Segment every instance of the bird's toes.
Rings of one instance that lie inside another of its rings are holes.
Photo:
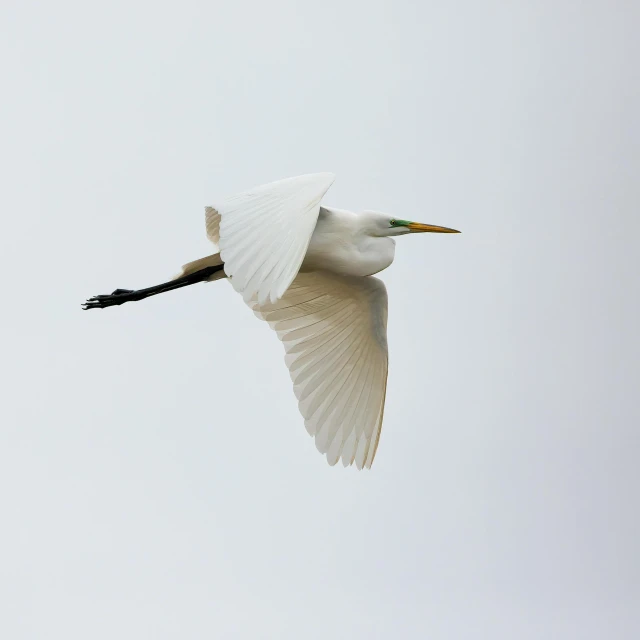
[[[112,299],[112,295],[98,295],[90,298],[85,301],[82,305],[83,310],[98,308],[104,308],[111,305],[109,303]]]
[[[130,295],[136,292],[134,290],[120,289],[116,289],[112,294],[98,295],[89,298],[82,306],[83,310],[98,308],[105,308],[111,306],[122,304],[128,300]]]

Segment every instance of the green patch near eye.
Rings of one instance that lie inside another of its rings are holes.
[[[391,226],[394,227],[407,226],[412,223],[411,222],[406,220],[402,220],[392,219],[390,222]]]

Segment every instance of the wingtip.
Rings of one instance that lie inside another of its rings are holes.
[[[315,180],[321,181],[326,184],[326,190],[332,185],[336,178],[335,174],[331,172],[319,172],[315,173],[306,174],[299,177],[304,177],[309,178]]]
[[[325,172],[321,174],[319,175],[321,175],[325,178],[328,183],[328,186],[331,186],[336,179],[337,175],[331,172]]]

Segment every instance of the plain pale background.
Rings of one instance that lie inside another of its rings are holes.
[[[2,337],[0,635],[8,640],[243,638],[630,639],[640,638],[639,470],[639,161],[638,4],[632,0],[226,2],[3,2],[1,7]],[[463,235],[398,238],[396,263],[382,275],[389,292],[390,373],[385,424],[372,471],[328,467],[305,432],[276,337],[225,283],[200,285],[124,307],[84,313],[79,305],[89,295],[155,284],[210,250],[204,234],[204,204],[256,184],[312,171],[333,171],[339,176],[324,202],[331,206],[388,211],[393,216],[460,228]]]

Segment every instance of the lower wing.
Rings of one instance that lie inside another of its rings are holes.
[[[287,364],[307,431],[315,438],[316,448],[327,457],[328,464],[333,465],[341,458],[344,467],[355,463],[358,469],[372,466],[380,435],[384,410],[388,364],[386,332],[387,318],[387,297],[385,285],[374,277],[347,277],[325,272],[299,272],[280,300],[259,305],[255,299],[250,304],[257,316],[269,323],[285,346]]]

